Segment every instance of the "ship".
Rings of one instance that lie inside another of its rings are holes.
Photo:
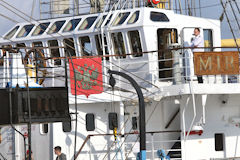
[[[164,159],[181,160],[225,160],[240,159],[239,140],[240,115],[239,102],[240,95],[239,74],[239,42],[236,36],[233,40],[221,41],[221,20],[205,18],[194,15],[194,3],[188,5],[187,14],[183,14],[180,0],[177,4],[178,10],[173,10],[173,1],[169,0],[101,1],[96,1],[86,5],[85,13],[80,13],[82,4],[75,0],[72,10],[68,1],[41,2],[41,11],[42,15],[49,13],[49,17],[38,20],[20,12],[17,7],[13,9],[26,18],[24,22],[18,23],[0,38],[0,53],[1,93],[0,142],[0,159],[7,160],[21,160],[26,158],[26,150],[30,149],[33,154],[34,160],[48,160],[56,159],[53,147],[60,146],[67,159],[76,160],[146,160]],[[197,27],[204,40],[204,45],[199,52],[193,52],[192,42],[193,32]],[[226,8],[234,5],[237,10],[239,2],[233,0],[225,2],[221,1],[223,9],[223,16],[228,19]],[[45,11],[45,5],[49,5],[52,12]],[[4,5],[11,7],[5,0]]]

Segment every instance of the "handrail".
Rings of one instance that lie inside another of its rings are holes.
[[[8,160],[3,156],[0,152],[0,155],[4,160]]]
[[[165,129],[167,129],[176,117],[180,111],[180,108],[179,108],[172,117],[169,121],[165,127]]]
[[[114,134],[107,133],[109,134],[89,134],[85,139],[83,143],[79,149],[79,150],[76,155],[76,158],[79,156],[88,140],[92,137],[97,136],[114,136]],[[181,133],[181,130],[172,130],[168,131],[154,131],[146,132],[146,134],[150,134],[163,133]],[[137,135],[140,133],[138,132],[129,132],[131,133],[120,134],[120,133],[116,135],[124,137],[126,135]]]

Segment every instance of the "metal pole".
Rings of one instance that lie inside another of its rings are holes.
[[[29,154],[29,158],[27,159],[31,160],[31,152],[32,154],[31,145],[31,122],[32,124],[31,117],[31,111],[30,100],[29,85],[28,75],[26,75],[27,81],[27,97],[28,111],[29,116],[28,129],[28,144]]]
[[[223,8],[224,12],[225,15],[229,26],[234,39],[236,45],[239,53],[240,51],[236,38],[236,37],[234,33],[233,29],[230,22],[228,15],[226,11],[226,5],[225,7],[222,0],[221,0],[221,4]]]
[[[72,58],[71,53],[70,54],[69,50],[66,49],[66,53],[68,53],[71,63],[74,75],[74,83],[75,87],[74,89],[75,93],[74,98],[75,96],[75,127],[74,142],[74,160],[76,160],[77,157],[76,154],[77,138],[77,123],[78,119],[77,115],[78,117],[77,108],[77,91],[76,84],[77,86],[76,78],[76,74],[75,69]]]
[[[111,82],[111,80],[115,81],[114,77],[111,75],[115,74],[120,76],[128,80],[134,88],[136,91],[138,96],[139,104],[139,114],[140,134],[140,160],[146,160],[146,135],[145,118],[145,107],[144,98],[141,90],[139,86],[135,80],[133,78],[126,74],[122,72],[110,70],[108,70],[108,72],[110,75],[109,83],[114,87],[115,83]]]

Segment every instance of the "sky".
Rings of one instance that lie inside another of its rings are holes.
[[[1,36],[13,27],[16,23],[9,20],[3,17],[3,16],[7,16],[15,21],[19,22],[23,22],[27,21],[19,17],[15,14],[4,7],[1,5],[6,5],[2,2],[4,1],[12,5],[20,10],[30,16],[33,12],[33,16],[36,20],[40,18],[39,13],[39,0],[0,0],[0,36]],[[221,0],[201,0],[201,5],[203,8],[201,9],[202,17],[210,18],[215,19],[219,19],[219,18],[223,11],[220,1]],[[228,25],[225,17],[222,23],[221,22],[222,28],[222,38],[232,38],[232,34],[231,33]],[[196,9],[197,15],[198,17],[199,15],[199,9]],[[35,1],[35,6],[32,12],[32,6]],[[25,16],[24,17],[26,17],[28,22],[30,19]],[[196,1],[198,5],[199,0],[196,0]],[[240,13],[238,16],[240,17]],[[237,30],[236,28],[235,26],[235,30]],[[198,7],[199,6],[195,7],[198,8]],[[88,0],[83,0],[86,1]],[[239,1],[240,1],[240,0],[236,0]]]

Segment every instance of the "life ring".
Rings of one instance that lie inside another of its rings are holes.
[[[40,85],[42,85],[46,77],[47,72],[46,67],[47,65],[44,55],[41,50],[37,49],[32,49],[28,51],[27,51],[25,56],[24,59],[24,64],[28,67],[27,71],[27,75],[31,77],[36,77],[37,79],[37,74],[39,74],[39,71],[41,76],[38,80],[38,83],[36,78],[36,82]],[[29,56],[32,54],[30,53],[33,53],[33,57]],[[41,69],[36,69],[39,67]]]

